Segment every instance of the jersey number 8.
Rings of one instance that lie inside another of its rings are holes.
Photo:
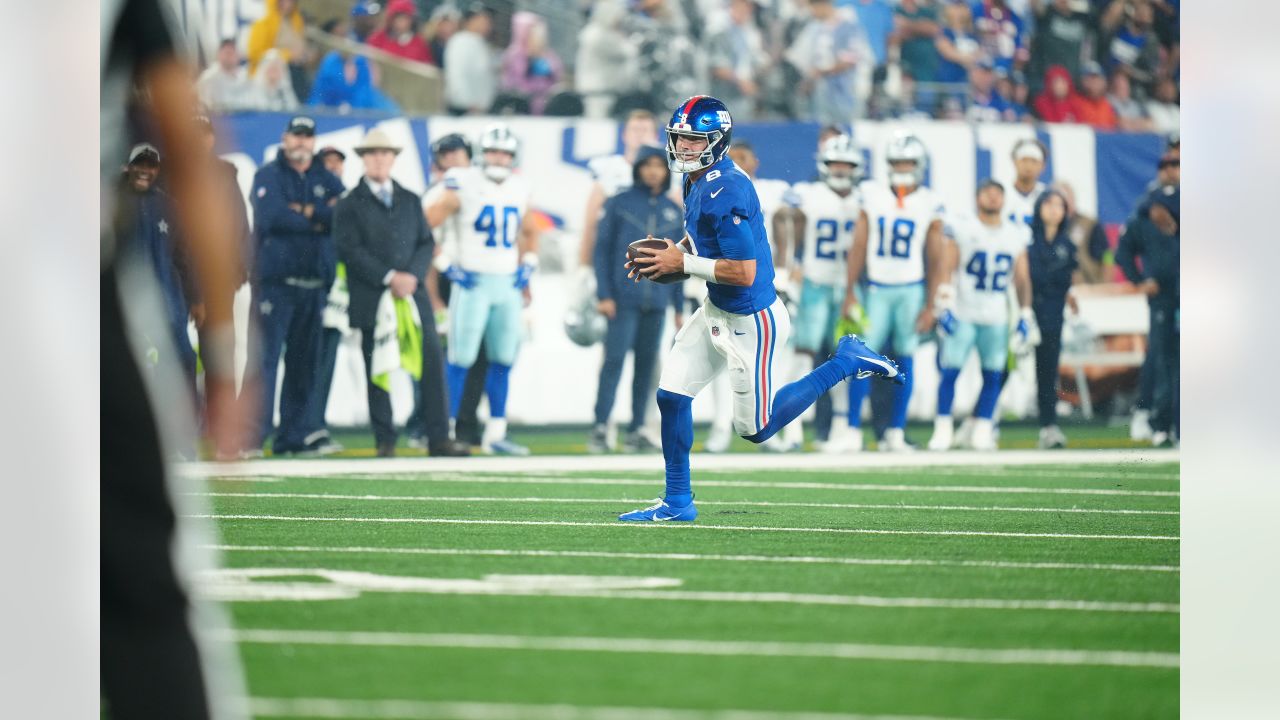
[[[906,258],[910,256],[911,242],[916,224],[913,220],[905,218],[896,218],[892,226],[892,235],[888,250],[890,256],[897,258]],[[877,256],[884,257],[886,253],[886,239],[885,216],[880,216],[878,220],[879,241],[877,251]]]
[[[487,237],[485,247],[497,247],[499,243],[497,237],[499,230],[496,220],[496,210],[494,205],[486,205],[481,211],[474,224],[474,228],[477,232],[486,233]],[[506,206],[502,208],[501,229],[501,247],[508,248],[513,247],[513,238],[520,220],[518,207]]]

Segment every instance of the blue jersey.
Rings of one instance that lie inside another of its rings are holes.
[[[699,256],[713,259],[756,260],[755,282],[748,287],[714,283],[707,284],[709,298],[716,307],[727,312],[743,315],[750,315],[770,307],[776,299],[773,262],[758,197],[750,178],[727,157],[713,165],[696,180],[684,179],[685,228]]]

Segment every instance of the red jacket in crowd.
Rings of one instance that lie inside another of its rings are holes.
[[[435,64],[435,60],[428,44],[424,38],[416,32],[416,23],[412,24],[413,30],[403,35],[393,38],[388,33],[396,15],[403,14],[416,19],[416,10],[413,0],[392,0],[387,7],[387,18],[386,25],[371,35],[366,43],[401,58],[424,63]]]
[[[1081,121],[1078,115],[1077,101],[1079,97],[1075,90],[1069,70],[1060,65],[1052,65],[1045,73],[1044,90],[1034,99],[1033,108],[1037,116],[1045,122],[1064,123],[1072,123]]]

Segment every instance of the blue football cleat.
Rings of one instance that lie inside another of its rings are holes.
[[[842,336],[838,342],[834,355],[853,361],[855,369],[855,378],[860,379],[872,376],[879,376],[900,385],[905,384],[906,377],[892,360],[872,350],[854,334]]]
[[[670,505],[663,499],[657,499],[652,506],[619,515],[619,520],[633,522],[692,521],[696,519],[698,512],[692,500],[686,507],[674,507]]]

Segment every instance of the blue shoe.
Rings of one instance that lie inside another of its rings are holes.
[[[906,375],[900,371],[896,363],[884,356],[872,350],[854,334],[842,336],[838,342],[834,355],[851,361],[855,368],[854,374],[857,379],[861,379],[872,376],[878,376],[900,385],[906,384]]]
[[[686,507],[671,507],[664,499],[657,499],[655,504],[647,508],[637,510],[619,515],[619,520],[632,522],[643,521],[681,521],[688,522],[696,519],[698,512],[692,500]]]

